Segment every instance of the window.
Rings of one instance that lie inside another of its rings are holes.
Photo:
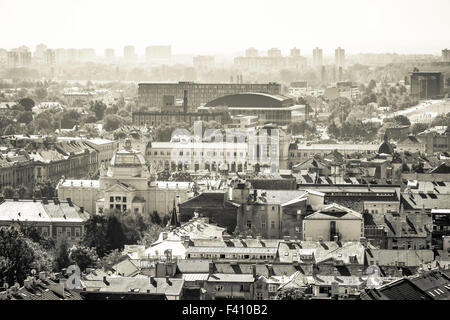
[[[57,227],[57,235],[59,238],[62,234],[62,227]]]
[[[110,202],[114,202],[114,197],[111,196],[110,198]]]
[[[256,300],[264,300],[264,298],[263,293],[259,292],[257,292],[256,295]]]
[[[66,228],[66,235],[69,239],[71,236],[71,228]]]
[[[319,287],[319,293],[326,294],[328,294],[331,290],[331,288],[329,287]]]
[[[122,202],[127,202],[127,197],[123,197],[122,200]]]
[[[273,284],[269,284],[268,287],[268,291],[271,292],[276,292],[277,290],[277,286]]]
[[[251,226],[251,220],[248,220],[247,223],[247,228],[251,229],[252,224]]]
[[[217,292],[223,291],[224,290],[224,286],[222,285],[216,285],[216,287],[215,288]]]
[[[261,228],[264,229],[266,229],[266,222],[262,222],[261,224]]]
[[[271,221],[271,229],[275,229],[275,221]]]
[[[41,232],[44,237],[48,236],[48,228],[46,227],[42,227],[42,232]]]
[[[75,237],[79,238],[81,236],[81,232],[80,228],[75,228]]]

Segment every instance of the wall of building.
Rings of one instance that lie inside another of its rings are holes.
[[[344,241],[359,241],[364,234],[363,225],[363,220],[342,220],[332,219],[328,220],[310,219],[305,219],[303,222],[303,239],[306,240],[318,241],[321,239],[325,241],[333,241],[333,239],[330,239],[330,222],[335,220],[336,226],[336,231],[339,236],[339,240]]]

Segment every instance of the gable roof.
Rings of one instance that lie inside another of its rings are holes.
[[[330,204],[326,206],[310,215],[306,216],[303,220],[328,220],[332,219],[349,220],[362,220],[362,214],[359,213],[353,210],[340,205],[335,203]]]
[[[429,173],[450,173],[450,166],[449,166],[444,162],[438,166],[432,169]]]

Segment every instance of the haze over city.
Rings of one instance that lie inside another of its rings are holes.
[[[231,54],[242,51],[251,46],[263,50],[278,46],[284,53],[294,46],[300,47],[305,55],[316,46],[322,47],[325,55],[332,54],[337,46],[346,48],[347,53],[376,52],[417,53],[438,54],[442,48],[449,46],[450,2],[446,0],[398,0],[362,1],[354,0],[332,1],[291,1],[287,0],[273,1],[249,0],[245,1],[233,0],[222,2],[201,0],[187,1],[131,1],[45,0],[38,1],[12,0],[0,0],[1,26],[4,33],[0,41],[0,46],[9,49],[23,45],[33,47],[42,42],[53,48],[95,48],[98,54],[103,54],[104,48],[115,48],[119,53],[124,45],[134,45],[138,54],[142,54],[148,45],[172,45],[174,54]]]
[[[276,0],[145,0],[35,0],[0,0],[0,261],[0,303],[16,300],[105,300],[99,319],[111,319],[104,313],[116,305],[131,316],[135,309],[107,303],[116,300],[146,300],[146,316],[157,319],[156,311],[162,311],[164,319],[194,319],[200,315],[211,318],[255,316],[283,320],[312,306],[316,319],[342,314],[364,316],[336,299],[355,303],[359,300],[450,300],[450,10],[450,0]],[[322,308],[309,300],[326,300],[333,308]],[[63,313],[47,308],[44,316],[67,314],[67,305]],[[306,300],[302,303],[286,304],[280,300]],[[176,304],[159,300],[178,300]],[[28,309],[37,314],[35,305]]]

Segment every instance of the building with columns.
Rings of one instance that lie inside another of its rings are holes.
[[[192,171],[207,170],[211,172],[227,171],[228,172],[243,172],[257,165],[264,166],[274,167],[274,171],[281,169],[287,169],[290,137],[282,130],[273,126],[264,126],[256,130],[252,129],[240,132],[229,131],[233,139],[228,139],[231,137],[220,137],[220,141],[195,141],[195,138],[185,142],[153,142],[149,143],[145,152],[146,160],[158,171],[164,170],[175,171]]]
[[[102,214],[106,210],[130,211],[136,214],[148,215],[156,210],[161,216],[168,214],[173,207],[174,201],[178,203],[185,201],[191,195],[192,183],[188,182],[167,182],[155,181],[155,175],[150,173],[154,169],[149,169],[143,154],[131,148],[131,141],[127,138],[124,148],[115,152],[108,168],[103,164],[100,169],[100,180],[62,180],[57,187],[59,199],[65,200],[69,199],[79,206],[84,208],[90,213]]]

